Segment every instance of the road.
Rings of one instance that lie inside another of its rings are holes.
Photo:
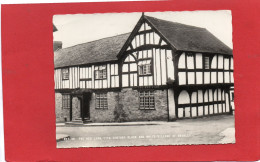
[[[57,134],[67,134],[71,138],[64,141],[57,142],[57,148],[94,147],[101,147],[124,146],[137,146],[160,145],[178,145],[201,144],[209,144],[230,143],[235,143],[234,120],[234,116],[230,115],[222,115],[218,116],[196,119],[179,120],[175,122],[138,122],[137,124],[121,125],[113,125],[101,126],[95,125],[90,126],[64,127],[56,127]]]

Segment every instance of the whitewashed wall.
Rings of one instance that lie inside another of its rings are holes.
[[[225,93],[223,90],[219,89],[208,89],[204,91],[200,90],[192,92],[191,92],[190,96],[186,90],[181,91],[178,97],[178,118],[189,118],[194,117],[211,115],[215,114],[228,113],[229,111],[229,104],[228,93]]]
[[[69,79],[67,80],[62,80],[62,75],[61,73],[62,69],[55,69],[54,74],[55,85],[55,89],[73,89],[77,88],[88,89],[100,89],[111,88],[115,88],[119,87],[119,79],[118,64],[112,64],[108,63],[104,65],[106,65],[107,75],[106,79],[98,80],[97,81],[94,77],[95,69],[96,68],[98,67],[94,65],[89,66],[73,67],[69,67]]]
[[[224,59],[223,55],[217,54],[214,56],[212,58],[210,66],[210,69],[206,69],[203,73],[202,71],[203,67],[203,57],[201,53],[192,54],[188,55],[188,54],[184,52],[180,55],[179,59],[178,66],[179,85],[194,84],[206,84],[227,83],[234,83],[233,76],[233,58],[231,57],[225,57]],[[203,79],[204,76],[204,81]]]
[[[122,87],[143,86],[151,86],[155,85],[157,86],[166,85],[168,80],[174,80],[174,74],[173,55],[171,50],[154,48],[142,50],[135,50],[137,51],[130,54],[134,56],[132,57],[129,53],[123,64],[122,69],[123,74],[122,75]],[[154,31],[152,29],[147,23],[143,23],[140,28],[137,35],[132,39],[131,44],[127,49],[127,51],[136,49],[140,47],[145,47],[145,45],[161,45],[159,46],[167,45],[165,41]],[[152,75],[139,75],[138,66],[147,63],[151,63],[152,67]],[[136,61],[137,65],[137,70],[136,70],[136,66],[133,62],[131,66],[130,67],[128,62]],[[137,76],[137,82],[135,81]],[[138,72],[133,73],[134,71]]]

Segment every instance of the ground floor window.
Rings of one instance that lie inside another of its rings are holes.
[[[107,97],[107,93],[97,93],[96,96],[96,109],[107,109],[108,108]]]
[[[140,104],[140,109],[144,110],[145,109],[155,109],[154,95],[154,91],[141,91],[139,92]]]
[[[62,97],[62,108],[65,109],[69,109],[70,107],[70,95],[68,94],[63,94]]]

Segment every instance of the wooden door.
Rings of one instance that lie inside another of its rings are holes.
[[[89,119],[90,117],[90,95],[86,94],[87,95],[83,95],[82,107],[81,112],[81,117],[84,119]]]

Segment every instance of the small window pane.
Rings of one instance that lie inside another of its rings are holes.
[[[204,67],[205,69],[209,69],[209,57],[204,57]]]
[[[107,109],[108,108],[107,97],[107,93],[97,93],[96,96],[96,108],[99,109]]]
[[[66,69],[62,69],[62,79],[64,80],[68,80],[69,78],[69,69],[67,67]]]
[[[62,97],[62,108],[65,109],[69,109],[70,107],[70,95],[68,94],[63,94]]]
[[[155,109],[154,99],[154,95],[153,91],[142,91],[139,93],[140,101],[140,109]]]

